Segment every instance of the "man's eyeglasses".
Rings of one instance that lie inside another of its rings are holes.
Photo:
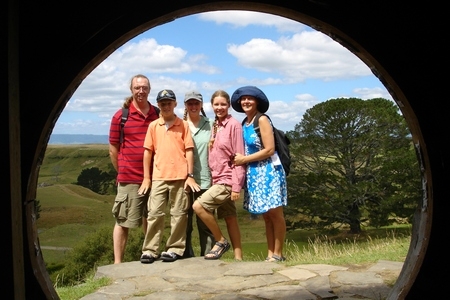
[[[136,86],[132,88],[136,91],[142,90],[141,89],[145,92],[147,92],[151,89],[147,86]]]

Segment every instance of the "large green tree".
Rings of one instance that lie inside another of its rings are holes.
[[[289,204],[286,213],[287,222],[292,228],[300,227],[331,228],[337,225],[348,225],[352,233],[359,233],[363,222],[377,227],[387,225],[393,220],[405,219],[410,221],[421,195],[421,178],[417,158],[406,122],[393,102],[386,99],[379,98],[368,100],[340,98],[323,102],[307,110],[302,120],[289,135],[294,142],[291,146],[291,151],[294,157],[294,172],[288,179]]]
[[[114,182],[115,175],[111,172],[105,172],[96,167],[91,168],[83,169],[77,179],[76,184],[87,188],[97,193],[102,194],[107,194]]]

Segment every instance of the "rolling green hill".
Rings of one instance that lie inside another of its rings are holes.
[[[81,242],[89,235],[106,226],[111,229],[111,248],[112,246],[112,232],[115,221],[111,212],[115,195],[101,195],[83,187],[73,184],[82,170],[86,168],[97,167],[103,171],[109,170],[112,166],[110,162],[108,151],[108,145],[52,145],[48,148],[40,171],[36,199],[39,200],[40,210],[37,225],[39,239],[45,261],[51,265],[56,265],[64,259],[66,250],[74,247]],[[246,258],[265,258],[266,248],[265,226],[263,218],[251,218],[250,214],[242,208],[242,199],[237,203],[238,221]],[[302,249],[307,245],[310,238],[314,238],[318,232],[308,230],[298,230],[287,233],[286,240],[295,242],[295,249]],[[193,245],[198,248],[198,233],[194,216],[194,229],[192,233]],[[373,236],[385,236],[387,231],[384,227],[376,230],[372,230]],[[224,234],[228,236],[225,223],[223,219],[218,222]],[[167,213],[166,224],[167,236],[170,231],[170,215]],[[134,232],[141,232],[141,228],[136,228]]]
[[[41,207],[39,220],[37,220],[37,225],[41,245],[53,247],[72,247],[87,235],[93,232],[100,226],[105,225],[110,225],[113,229],[114,221],[111,210],[114,200],[114,195],[100,195],[78,185],[66,184],[51,185],[53,186],[38,187],[37,192],[37,197]]]
[[[86,145],[48,145],[39,173],[37,193],[36,197],[40,205],[40,216],[37,221],[40,242],[41,246],[52,247],[72,247],[102,225],[114,226],[114,220],[111,211],[115,195],[101,195],[83,187],[74,184],[82,170],[86,168],[96,167],[103,171],[109,171],[112,167],[109,156],[108,144],[88,144]]]
[[[41,168],[40,167],[38,182],[39,186],[44,186],[54,184],[66,184],[75,183],[79,175],[83,169],[95,167],[107,172],[113,168],[109,156],[109,145],[103,144],[88,144],[84,145],[48,145]]]
[[[111,211],[115,195],[100,195],[80,186],[74,184],[82,170],[86,168],[96,167],[103,171],[108,171],[112,166],[109,157],[108,145],[48,145],[40,171],[38,182],[37,195],[41,208],[37,226],[39,234],[40,245],[44,247],[43,252],[46,262],[58,262],[65,255],[59,251],[50,249],[55,247],[72,248],[90,234],[105,225],[111,227],[111,237],[114,221]],[[260,218],[255,220],[243,209],[242,205],[238,205],[239,222],[241,230],[243,242],[254,242],[258,248],[265,246],[264,221]],[[198,233],[194,219],[193,243],[197,246]],[[226,226],[223,220],[218,220],[221,227],[226,233]],[[170,231],[170,218],[168,218],[167,227]]]

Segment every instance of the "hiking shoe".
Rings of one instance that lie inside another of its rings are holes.
[[[161,255],[161,259],[165,262],[172,262],[177,260],[180,256],[173,252],[169,252],[171,251],[167,252],[162,252]]]
[[[142,254],[140,258],[140,262],[144,264],[149,264],[154,262],[155,260],[156,259],[152,256],[148,254]]]
[[[272,257],[271,258],[267,257],[266,260],[266,262],[282,262],[286,261],[286,258],[284,256],[272,255]]]

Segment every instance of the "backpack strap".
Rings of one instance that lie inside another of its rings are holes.
[[[160,112],[160,111],[159,107],[158,107],[154,105],[152,105],[155,110],[156,113],[159,118]]]
[[[120,132],[119,143],[121,144],[123,143],[123,139],[124,133],[123,133],[125,122],[127,121],[129,110],[129,108],[122,107],[122,113],[120,126],[121,126]],[[160,108],[154,105],[151,105],[154,109],[158,117],[159,117],[160,113]]]
[[[123,130],[125,122],[127,121],[129,109],[124,107],[122,107],[122,113],[120,126],[121,126],[120,130],[120,134],[119,143],[122,144],[123,142]]]
[[[254,129],[255,131],[258,135],[261,141],[262,144],[262,142],[260,130],[259,123],[259,119],[263,114],[258,112],[255,116],[253,122]]]
[[[260,131],[259,122],[259,118],[263,115],[267,117],[270,121],[271,124],[271,122],[270,117],[265,114],[258,112],[257,113],[254,118],[253,123],[254,129],[258,136],[260,140],[262,148],[264,148],[264,147]]]

